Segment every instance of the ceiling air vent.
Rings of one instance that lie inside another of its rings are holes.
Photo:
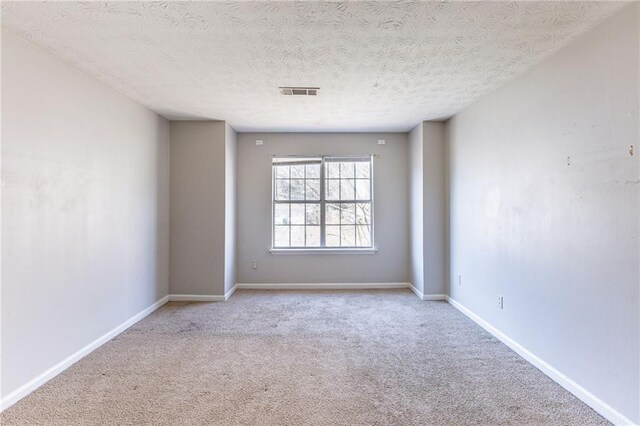
[[[316,96],[320,89],[317,87],[280,87],[279,89],[281,94],[284,95],[307,96]]]

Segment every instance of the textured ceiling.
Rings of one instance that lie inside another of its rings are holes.
[[[59,56],[140,103],[170,119],[219,119],[229,121],[237,130],[282,131],[406,131],[422,120],[445,119],[536,63],[623,6],[620,2],[251,2],[2,2],[2,25]],[[318,97],[280,96],[278,86],[317,86],[322,88]]]

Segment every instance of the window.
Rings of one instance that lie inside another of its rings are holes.
[[[338,157],[324,156],[311,158],[293,157],[273,157],[273,249],[373,248],[372,193],[372,157]]]

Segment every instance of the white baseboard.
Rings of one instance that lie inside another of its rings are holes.
[[[169,294],[169,302],[218,302],[226,300],[224,295],[206,295],[184,294]]]
[[[522,357],[564,388],[570,392],[615,425],[634,425],[632,421],[609,405],[591,393],[558,370],[537,356],[470,310],[460,303],[446,295],[446,300],[454,307],[479,325]]]
[[[410,284],[409,287],[412,292],[420,299],[423,300],[424,294],[412,284]]]
[[[409,287],[413,293],[415,293],[418,298],[424,301],[443,301],[447,300],[448,295],[444,294],[425,294],[411,284],[410,283]]]
[[[422,298],[422,300],[427,301],[446,301],[447,297],[447,295],[443,294],[424,294]]]
[[[225,300],[225,301],[229,299],[231,297],[238,287],[237,288],[237,284],[234,284],[234,285],[230,290],[226,292],[224,296]]]
[[[410,284],[408,283],[239,283],[234,286],[238,289],[269,290],[342,290],[365,289],[388,289],[409,288]]]
[[[165,296],[150,306],[92,342],[34,378],[14,391],[10,393],[0,400],[0,412],[1,412],[13,405],[50,380],[96,349],[112,339],[168,302],[170,296]]]
[[[169,301],[172,302],[219,302],[228,300],[237,289],[237,285],[235,285],[223,295],[206,295],[184,294],[169,294]]]

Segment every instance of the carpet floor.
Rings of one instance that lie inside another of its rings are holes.
[[[380,290],[372,291],[239,291],[225,303],[169,303],[110,341],[0,415],[1,425],[206,425],[509,425],[585,425],[608,424],[602,417],[445,302],[422,302],[407,290]]]

